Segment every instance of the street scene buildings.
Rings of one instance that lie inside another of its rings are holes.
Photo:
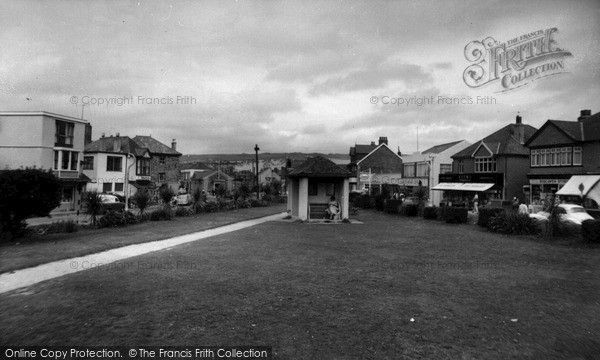
[[[62,1],[4,0],[0,10],[0,206],[0,358],[191,359],[596,359],[600,352],[600,1],[551,1],[316,1]]]

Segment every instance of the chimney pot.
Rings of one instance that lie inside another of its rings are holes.
[[[580,121],[587,117],[591,116],[591,110],[587,109],[585,110],[581,110],[580,112],[580,116],[578,117],[578,121]]]
[[[388,145],[388,141],[387,137],[379,137],[379,145],[383,144],[384,142],[387,146]]]
[[[516,118],[516,124],[522,124],[522,117],[519,115],[517,115]]]
[[[171,148],[176,151],[177,144],[176,139],[172,139]]]
[[[101,138],[105,138],[105,133],[102,133],[101,136]]]

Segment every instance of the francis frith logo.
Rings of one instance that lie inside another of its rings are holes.
[[[555,40],[554,36],[558,31],[557,27],[544,30],[538,30],[501,43],[490,37],[480,41],[473,41],[465,46],[464,54],[466,59],[472,64],[465,69],[463,75],[464,82],[470,87],[477,88],[487,84],[499,83],[501,92],[517,89],[539,79],[550,76],[565,73],[565,58],[572,56],[570,52],[559,47]]]

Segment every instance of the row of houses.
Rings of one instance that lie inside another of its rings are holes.
[[[190,192],[200,189],[208,194],[222,187],[229,191],[233,189],[236,182],[256,182],[255,174],[248,171],[241,174],[227,174],[219,168],[215,169],[201,163],[192,163],[186,164],[179,162],[182,154],[177,151],[177,142],[172,140],[170,147],[150,136],[122,136],[118,133],[114,135],[104,136],[92,141],[92,125],[84,120],[43,111],[30,112],[0,112],[0,169],[10,169],[32,167],[51,170],[60,180],[62,196],[61,206],[55,211],[72,211],[81,209],[81,194],[87,190],[131,196],[141,187],[149,189],[152,195],[157,196],[160,187],[167,186],[176,191],[182,188]],[[265,169],[259,173],[259,181],[264,184],[281,179],[279,173],[270,169]]]
[[[378,144],[352,146],[349,153],[351,160],[346,168],[351,172],[350,189],[359,191],[384,184],[396,185],[400,191],[409,193],[416,187],[427,186],[430,201],[435,205],[448,201],[463,202],[477,194],[483,201],[519,199],[523,203],[538,204],[554,194],[565,196],[586,195],[588,202],[586,206],[597,208],[600,201],[600,185],[594,187],[600,180],[600,112],[592,115],[590,110],[582,110],[576,121],[547,120],[540,129],[523,123],[522,117],[517,115],[514,122],[473,143],[463,140],[437,145],[423,151],[407,155],[389,148],[387,137],[381,137]]]

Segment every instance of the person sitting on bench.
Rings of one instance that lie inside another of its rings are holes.
[[[330,200],[328,203],[328,207],[326,211],[326,212],[329,216],[330,220],[333,220],[340,212],[340,206],[338,200],[337,202],[335,196],[331,196]]]

